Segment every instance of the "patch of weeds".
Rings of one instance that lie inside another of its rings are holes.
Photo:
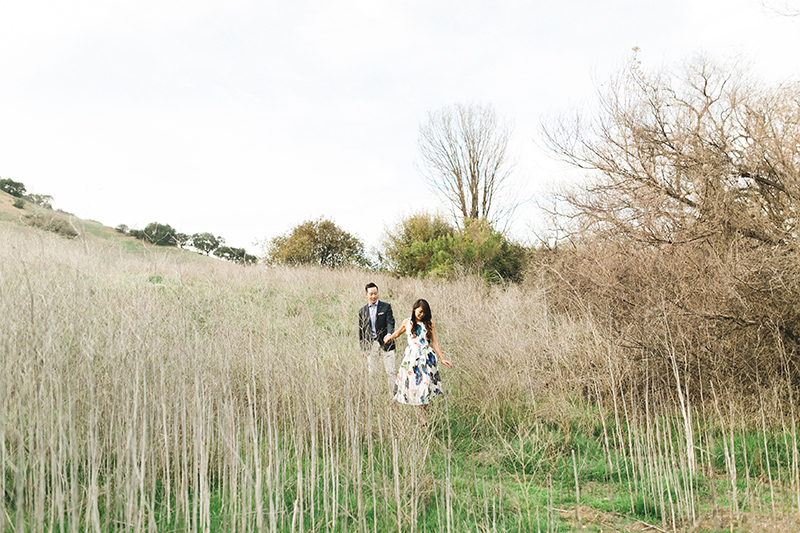
[[[79,236],[79,234],[68,221],[57,217],[48,216],[38,213],[36,214],[25,217],[25,222],[30,226],[52,232],[64,237],[73,238]]]

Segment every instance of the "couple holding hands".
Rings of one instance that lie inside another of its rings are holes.
[[[395,325],[391,305],[378,299],[378,287],[372,282],[365,287],[368,304],[359,310],[359,338],[362,355],[367,360],[370,376],[374,376],[378,371],[381,361],[391,385],[394,385],[393,400],[399,403],[418,406],[426,406],[433,397],[441,393],[441,381],[437,361],[452,368],[452,363],[443,358],[432,320],[430,306],[426,300],[420,298],[413,304],[411,316],[405,319],[397,330],[393,329]],[[399,370],[395,373],[394,364],[394,340],[405,332],[408,343]],[[422,426],[426,425],[423,412],[420,412]]]

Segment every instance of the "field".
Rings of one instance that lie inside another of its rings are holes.
[[[691,400],[677,364],[669,390],[626,389],[627,363],[589,317],[555,313],[544,289],[534,278],[519,286],[489,287],[469,278],[449,282],[403,279],[355,270],[243,267],[178,250],[134,246],[100,231],[69,240],[47,231],[0,222],[0,464],[0,531],[503,531],[783,531],[800,529],[800,461],[795,403],[788,388],[757,391],[747,402],[721,390],[706,390],[703,401]],[[431,429],[419,428],[411,408],[391,404],[387,390],[369,381],[357,349],[355,318],[367,281],[375,281],[399,318],[408,313],[415,298],[425,297],[431,304],[442,347],[456,367],[442,370],[446,394],[430,406]]]

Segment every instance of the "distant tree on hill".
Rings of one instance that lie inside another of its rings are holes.
[[[202,233],[196,233],[191,236],[191,243],[194,248],[208,255],[212,253],[225,242],[223,238],[218,236],[215,236],[211,233],[206,232]]]
[[[128,234],[154,245],[163,246],[172,246],[177,245],[178,240],[176,230],[167,224],[152,222],[145,227],[144,230],[130,230]]]
[[[254,264],[258,259],[257,257],[247,253],[245,249],[226,246],[220,246],[214,250],[214,255],[221,258],[229,261],[246,265]]]
[[[26,189],[25,185],[23,183],[14,181],[10,179],[0,179],[0,189],[14,197],[21,198],[25,195]]]
[[[177,232],[175,235],[175,245],[182,249],[191,242],[191,237],[185,233]]]
[[[336,226],[332,221],[320,218],[316,220],[307,221],[297,226],[286,234],[273,238],[269,245],[267,259],[270,263],[294,265],[303,264],[313,264],[330,267],[336,267],[348,265],[366,266],[368,262],[365,257],[363,244],[360,240]]]
[[[29,194],[24,197],[28,202],[35,204],[48,209],[52,209],[53,197],[49,195],[37,194]]]

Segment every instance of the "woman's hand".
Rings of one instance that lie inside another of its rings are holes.
[[[406,324],[409,319],[404,319],[399,328],[391,334],[387,334],[383,339],[383,344],[387,344],[395,338],[399,337],[399,335],[406,331]]]
[[[453,368],[453,364],[450,361],[443,358],[441,358],[441,363],[448,367]]]

